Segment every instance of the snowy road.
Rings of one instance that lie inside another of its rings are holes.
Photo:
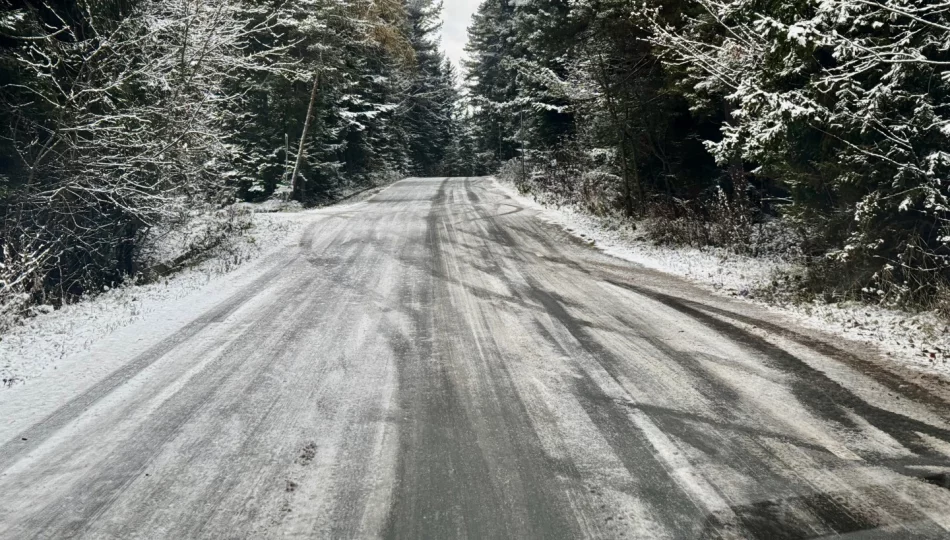
[[[116,362],[116,369],[88,383],[71,382],[69,366],[48,379],[63,381],[59,392],[32,384],[0,394],[0,538],[261,538],[265,537],[534,538],[582,537],[747,538],[861,537],[946,538],[950,530],[950,461],[950,410],[945,395],[856,358],[836,345],[779,325],[750,306],[707,295],[682,282],[609,258],[541,220],[483,179],[409,179],[360,204],[318,211],[295,249],[257,266],[254,274],[209,309],[196,304],[186,323],[154,336],[161,321],[135,323],[118,338],[96,346],[89,359]]]

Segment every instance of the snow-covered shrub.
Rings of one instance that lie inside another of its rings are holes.
[[[664,197],[656,199],[647,205],[647,211],[642,224],[645,231],[650,239],[658,244],[679,245],[687,245],[697,247],[712,245],[708,220],[702,204],[698,201]]]
[[[611,151],[586,151],[574,142],[553,150],[527,150],[525,159],[515,158],[503,163],[498,173],[499,177],[515,185],[523,194],[530,193],[550,204],[559,205],[571,205],[578,204],[586,211],[598,216],[616,215],[621,210],[623,203],[622,179],[617,173],[613,163],[615,157]]]
[[[772,253],[766,246],[770,243],[761,225],[757,230],[754,224],[753,214],[749,208],[728,197],[721,188],[716,188],[709,197],[688,200],[672,197],[657,196],[648,204],[643,224],[648,236],[654,241],[661,244],[686,245],[697,247],[711,246],[728,248],[738,253]]]
[[[13,249],[10,241],[5,242],[0,253],[0,334],[11,326],[25,313],[32,304],[43,300],[42,271],[50,255],[49,248],[24,238],[19,238],[23,244],[19,249]]]
[[[602,217],[610,215],[616,212],[616,202],[620,199],[621,194],[618,188],[621,184],[622,180],[616,173],[600,168],[583,172],[580,179],[580,199],[585,208],[594,215]]]
[[[220,207],[229,200],[227,185],[236,151],[229,142],[227,129],[244,98],[244,89],[229,91],[226,83],[252,70],[280,70],[267,51],[250,53],[247,43],[256,23],[257,10],[230,0],[172,0],[160,2],[139,2],[113,12],[110,3],[85,3],[66,9],[53,2],[32,8],[15,9],[0,52],[0,76],[16,81],[0,91],[0,120],[6,120],[0,150],[4,183],[0,192],[0,238],[6,283],[30,282],[35,300],[56,303],[113,285],[138,271],[136,257],[139,244],[149,230],[174,219],[180,207]],[[0,296],[19,295],[8,284]],[[42,246],[44,257],[36,259],[34,246]]]
[[[236,246],[252,226],[252,212],[246,205],[234,204],[221,209],[182,206],[174,217],[164,221],[161,226],[149,229],[138,244],[136,256],[136,272],[143,280],[148,281],[168,274],[186,266],[192,266],[213,256],[225,260],[236,252]]]

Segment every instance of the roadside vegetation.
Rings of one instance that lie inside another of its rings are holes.
[[[950,315],[950,232],[947,199],[950,194],[950,49],[950,13],[945,2],[925,0],[798,0],[763,2],[756,0],[623,0],[522,2],[484,1],[470,30],[467,84],[472,105],[468,136],[476,142],[477,168],[484,172],[498,171],[520,188],[561,204],[575,204],[598,216],[618,216],[659,244],[724,248],[743,255],[776,255],[801,261],[803,272],[773,279],[770,294],[803,299],[852,300]]]
[[[428,0],[162,0],[61,1],[0,0],[0,331],[21,318],[131,281],[156,278],[224,248],[250,226],[248,214],[234,203],[294,199],[308,206],[410,175],[450,174],[457,98],[454,73],[437,46],[439,6]]]

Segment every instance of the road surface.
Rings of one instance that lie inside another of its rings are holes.
[[[751,306],[704,294],[683,283],[604,255],[542,220],[484,179],[407,179],[360,204],[318,211],[295,248],[268,262],[260,276],[212,309],[125,359],[122,367],[54,406],[35,422],[0,441],[0,538],[267,538],[271,537],[512,538],[622,537],[635,538],[947,538],[950,533],[950,411],[944,395],[863,360],[845,343],[830,343],[771,321]]]

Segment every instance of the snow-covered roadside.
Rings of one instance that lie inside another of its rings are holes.
[[[169,333],[250,282],[263,271],[257,263],[269,261],[298,241],[304,225],[320,218],[321,209],[303,211],[298,203],[270,201],[261,204],[239,203],[232,208],[247,215],[241,219],[249,219],[252,227],[243,234],[230,238],[226,248],[216,249],[210,258],[152,283],[141,285],[130,284],[106,291],[90,299],[64,306],[60,309],[39,309],[40,313],[0,335],[0,392],[23,385],[68,363],[92,361],[98,364],[76,370],[91,379],[109,371],[109,363],[99,358],[81,358],[96,345],[115,336],[135,323],[148,319],[150,325],[156,317],[162,321],[144,331],[151,334]],[[178,255],[190,245],[189,233],[177,230],[164,239],[151,256],[158,262]],[[339,202],[325,207],[340,211],[364,201],[392,185],[387,184],[355,193]],[[201,234],[203,220],[188,226],[193,234]],[[152,336],[139,335],[143,342]]]
[[[590,242],[607,254],[651,269],[685,278],[716,293],[739,298],[766,306],[769,310],[793,319],[804,326],[865,343],[880,350],[882,354],[896,361],[927,373],[950,376],[950,327],[933,313],[914,314],[857,303],[826,304],[819,301],[803,304],[771,304],[756,295],[756,291],[768,287],[777,271],[793,269],[793,263],[778,258],[742,256],[722,249],[705,249],[653,245],[631,229],[617,227],[612,221],[593,216],[573,207],[555,208],[541,204],[533,197],[520,194],[514,186],[496,178],[495,182],[502,191],[521,204],[539,211],[541,217],[583,240]]]
[[[251,213],[252,228],[242,236],[237,237],[229,249],[193,267],[185,269],[159,281],[143,285],[128,285],[109,290],[93,298],[52,310],[29,319],[0,337],[0,390],[24,384],[49,370],[57,368],[57,364],[68,356],[83,352],[115,332],[178,300],[208,296],[208,292],[224,274],[231,280],[250,262],[268,258],[295,242],[303,225],[311,217],[307,212]]]

